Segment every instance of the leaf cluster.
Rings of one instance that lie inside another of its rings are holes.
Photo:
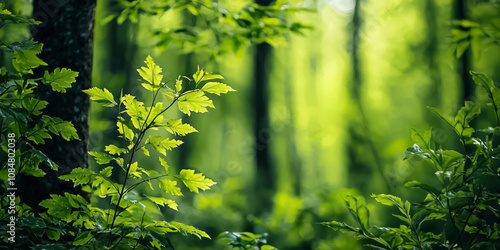
[[[463,148],[462,152],[441,149],[434,140],[432,129],[426,131],[412,130],[412,138],[416,144],[406,149],[405,161],[417,158],[426,162],[428,167],[433,168],[439,185],[423,183],[416,180],[406,182],[405,187],[420,189],[427,194],[424,200],[416,202],[404,201],[397,196],[386,194],[372,195],[375,200],[384,205],[397,208],[398,214],[393,214],[401,223],[399,227],[368,227],[369,212],[362,197],[348,196],[345,199],[350,212],[356,222],[355,226],[336,221],[321,223],[337,231],[355,233],[359,239],[368,239],[368,246],[377,249],[497,249],[500,245],[500,219],[499,190],[496,184],[500,181],[498,156],[500,152],[500,122],[499,109],[500,91],[489,77],[482,73],[470,72],[476,84],[484,90],[489,98],[488,106],[492,108],[496,120],[491,127],[477,129],[472,122],[481,112],[481,104],[467,101],[454,117],[440,112],[436,109],[429,108],[449,125],[457,135]]]
[[[273,246],[267,244],[267,234],[265,233],[261,235],[259,234],[255,234],[248,232],[231,232],[227,231],[219,234],[218,238],[233,249],[250,250],[277,250],[277,248]]]
[[[152,95],[152,102],[148,105],[128,93],[117,98],[105,88],[101,89],[96,87],[84,91],[93,101],[105,107],[117,109],[118,114],[116,128],[123,143],[118,145],[112,144],[105,146],[104,152],[88,152],[101,167],[99,171],[76,167],[71,173],[61,176],[62,180],[74,182],[74,186],[78,186],[109,203],[104,209],[99,211],[99,219],[95,222],[98,226],[89,231],[90,228],[81,228],[86,234],[82,236],[86,239],[85,246],[103,245],[110,249],[121,248],[133,248],[140,246],[148,248],[163,249],[173,247],[167,235],[175,232],[194,235],[199,238],[211,238],[208,234],[192,226],[174,221],[167,221],[162,217],[161,207],[167,207],[176,211],[180,208],[174,197],[183,196],[180,182],[191,192],[197,193],[201,190],[207,190],[217,183],[192,169],[182,169],[177,174],[172,172],[164,157],[168,152],[182,144],[182,140],[149,134],[151,130],[161,130],[174,136],[184,136],[197,130],[180,119],[167,119],[166,111],[176,104],[180,111],[189,115],[193,112],[202,113],[207,112],[208,107],[214,107],[212,102],[205,94],[216,94],[227,93],[235,90],[227,85],[213,80],[224,79],[221,75],[208,72],[199,68],[192,77],[180,76],[176,79],[164,82],[161,68],[148,56],[143,67],[139,68],[138,72],[142,79],[140,83]],[[138,153],[148,157],[152,157],[151,151],[156,151],[159,156],[156,168],[144,165],[136,160]],[[136,188],[144,184],[152,190],[160,190],[160,196],[153,196],[137,193]],[[118,173],[125,178],[118,182],[112,177]],[[54,212],[49,209],[47,214],[57,216]],[[58,200],[52,199],[53,204],[60,204]]]
[[[177,44],[187,53],[195,51],[205,51],[214,56],[232,51],[240,55],[247,45],[266,42],[273,45],[285,44],[285,37],[289,32],[300,34],[312,27],[299,22],[291,21],[293,15],[298,12],[311,11],[311,10],[299,7],[291,7],[283,1],[277,1],[267,7],[256,3],[249,3],[241,8],[234,10],[216,1],[207,0],[199,1],[186,1],[168,0],[154,1],[136,0],[134,1],[119,1],[121,13],[109,16],[107,20],[116,19],[119,24],[129,20],[136,23],[141,14],[156,16],[160,16],[174,12],[183,11],[183,15],[189,15],[198,20],[195,25],[184,24],[179,27],[169,27],[152,32],[153,36],[158,39],[157,48],[164,49],[172,42]]]

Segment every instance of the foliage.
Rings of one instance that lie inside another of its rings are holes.
[[[339,232],[354,232],[358,239],[367,239],[368,246],[378,249],[495,249],[500,246],[499,197],[498,186],[499,176],[498,155],[500,151],[499,139],[500,134],[499,111],[500,89],[483,73],[471,72],[473,79],[486,93],[489,99],[488,105],[492,107],[496,121],[492,127],[477,130],[471,121],[481,113],[480,103],[467,101],[454,117],[442,113],[433,108],[429,108],[451,126],[457,135],[463,148],[462,152],[442,149],[433,139],[433,129],[426,131],[412,130],[412,137],[415,142],[413,146],[407,148],[405,159],[424,160],[435,172],[439,185],[423,183],[416,180],[409,181],[404,186],[423,190],[428,195],[419,202],[411,202],[389,194],[372,195],[375,200],[384,205],[398,208],[398,214],[392,214],[403,223],[396,227],[368,227],[369,211],[362,197],[346,196],[345,201],[351,214],[356,222],[356,226],[336,221],[321,223]]]
[[[265,233],[261,235],[248,232],[230,232],[226,231],[226,232],[221,233],[218,237],[228,245],[232,247],[232,249],[239,249],[248,250],[252,249],[261,250],[278,250],[275,247],[267,244],[267,238],[266,240],[267,235]]]
[[[172,196],[183,196],[183,191],[177,184],[179,180],[192,192],[209,189],[217,183],[192,170],[184,169],[177,174],[172,174],[166,162],[161,155],[158,162],[162,169],[162,173],[141,165],[136,159],[139,152],[150,157],[149,149],[163,154],[182,144],[180,140],[151,135],[149,131],[161,128],[174,135],[182,136],[198,131],[188,124],[183,124],[181,119],[166,119],[166,112],[177,102],[179,110],[187,114],[194,112],[207,112],[207,107],[214,107],[212,102],[204,93],[220,95],[234,90],[228,85],[210,80],[223,79],[221,75],[198,69],[192,78],[183,76],[174,81],[162,82],[161,68],[149,57],[138,71],[143,80],[142,86],[152,94],[151,106],[146,105],[131,95],[123,95],[116,101],[112,93],[105,89],[92,88],[85,91],[95,103],[118,110],[117,130],[124,143],[120,145],[107,145],[103,152],[88,152],[103,167],[97,171],[84,168],[77,168],[59,178],[71,182],[108,204],[103,208],[92,205],[83,196],[67,193],[60,195],[53,194],[50,199],[43,200],[40,204],[47,211],[36,214],[16,196],[14,205],[8,196],[2,198],[1,228],[8,232],[9,222],[14,214],[17,219],[16,231],[17,237],[9,242],[11,247],[41,249],[82,248],[117,249],[153,248],[157,249],[174,248],[166,234],[177,232],[186,235],[190,234],[200,238],[211,238],[208,234],[192,226],[178,222],[164,220],[159,207],[167,207],[177,211],[179,206]],[[68,69],[57,69],[52,72],[45,72],[43,77],[36,79],[31,78],[33,68],[47,64],[35,56],[43,49],[41,44],[29,40],[10,44],[2,44],[1,49],[11,53],[14,72],[1,68],[2,90],[0,97],[0,109],[2,136],[8,133],[2,140],[15,143],[14,153],[11,148],[2,147],[8,154],[16,157],[16,162],[5,161],[2,170],[2,179],[6,181],[3,186],[15,187],[9,169],[15,169],[16,173],[41,177],[46,174],[37,166],[42,162],[57,170],[57,166],[41,152],[35,149],[32,143],[42,144],[53,135],[60,136],[67,140],[79,139],[71,122],[43,115],[43,109],[48,103],[37,96],[36,88],[39,82],[51,86],[52,90],[64,93],[79,74]],[[0,5],[0,13],[5,16],[3,23],[36,23],[12,14]],[[153,182],[163,193],[159,196],[140,195],[135,189],[146,182],[153,191]],[[162,95],[170,104],[159,101]],[[114,181],[120,173],[123,181]]]
[[[59,118],[43,115],[43,110],[49,103],[39,97],[37,90],[40,84],[51,86],[54,91],[65,93],[66,89],[70,87],[79,73],[65,68],[61,69],[57,68],[53,72],[45,71],[44,76],[40,78],[34,78],[33,69],[47,64],[37,57],[44,46],[32,40],[22,40],[7,44],[0,41],[0,50],[12,57],[10,68],[2,67],[0,71],[0,125],[2,137],[2,141],[8,141],[6,134],[14,134],[15,147],[7,151],[7,146],[2,146],[2,150],[8,154],[15,150],[16,160],[20,165],[15,174],[20,174],[36,176],[42,176],[46,174],[39,166],[43,161],[53,169],[57,169],[57,165],[36,149],[34,144],[44,144],[46,139],[50,139],[54,136],[60,136],[67,140],[79,139],[75,129],[71,122],[65,121]],[[0,3],[0,27],[10,24],[38,24],[39,22],[13,14]],[[2,164],[2,180],[7,180],[7,164]]]
[[[157,48],[164,49],[173,42],[179,45],[185,53],[205,51],[214,56],[226,53],[231,51],[240,54],[248,44],[266,42],[272,45],[285,44],[285,35],[290,32],[300,34],[311,27],[298,22],[291,22],[291,15],[298,12],[311,10],[299,7],[291,7],[283,1],[277,1],[267,7],[256,3],[247,3],[239,9],[230,5],[242,5],[240,4],[226,4],[216,1],[207,0],[199,1],[178,1],[166,0],[156,1],[136,0],[134,1],[118,1],[121,13],[109,16],[107,20],[116,19],[119,24],[127,20],[137,22],[140,14],[159,16],[177,11],[185,10],[187,15],[199,21],[194,24],[184,24],[179,27],[168,27],[152,32],[153,37],[157,38]]]

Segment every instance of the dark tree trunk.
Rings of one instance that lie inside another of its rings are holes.
[[[424,9],[425,17],[427,24],[426,44],[425,51],[426,57],[428,61],[428,72],[430,77],[431,83],[431,87],[429,93],[430,98],[425,99],[429,102],[428,105],[434,107],[439,107],[441,100],[441,80],[439,66],[437,63],[438,49],[438,45],[437,16],[436,6],[433,0],[426,0],[424,4],[425,5]],[[437,117],[429,112],[428,112],[425,114],[429,114],[433,117]],[[431,117],[427,117],[430,119]]]
[[[470,75],[469,72],[471,70],[470,55],[470,47],[465,50],[465,51],[458,61],[458,68],[461,78],[463,86],[463,94],[462,99],[463,101],[468,100],[473,97],[474,91],[474,84]],[[463,20],[468,19],[468,11],[467,0],[456,0],[454,8],[455,8],[455,18],[458,20]],[[459,28],[463,30],[467,30],[469,28],[461,27]]]
[[[269,114],[268,75],[271,63],[270,63],[272,47],[267,43],[260,43],[256,47],[254,62],[254,71],[255,75],[254,80],[252,96],[253,96],[254,118],[255,156],[256,167],[255,192],[256,198],[253,205],[257,210],[257,215],[265,211],[269,211],[272,207],[272,198],[275,188],[275,176],[270,153],[272,134],[269,119]],[[270,5],[271,1],[267,0],[259,0],[255,2],[264,6]]]
[[[88,128],[89,98],[81,90],[91,87],[92,57],[93,27],[96,0],[88,0],[84,1],[78,0],[34,0],[33,5],[33,18],[43,23],[31,29],[35,40],[44,44],[43,51],[39,57],[49,65],[34,74],[39,75],[43,74],[42,70],[52,71],[56,68],[69,68],[80,73],[71,89],[64,94],[52,92],[50,88],[41,85],[39,89],[41,98],[50,102],[43,114],[53,117],[59,117],[64,120],[71,121],[77,130],[80,140],[75,140],[68,142],[59,137],[46,141],[45,145],[38,146],[40,150],[59,165],[59,172],[47,171],[47,175],[43,178],[37,178],[33,180],[24,180],[29,182],[25,191],[27,196],[23,200],[30,205],[38,205],[39,201],[49,197],[49,194],[82,193],[79,189],[75,189],[72,183],[61,181],[56,177],[68,173],[76,167],[88,168],[88,157],[87,153],[88,141]]]

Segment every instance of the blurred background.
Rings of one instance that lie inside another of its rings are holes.
[[[151,55],[162,68],[166,79],[176,79],[178,75],[192,75],[198,66],[225,76],[225,82],[238,91],[213,99],[216,108],[205,114],[184,115],[172,112],[172,118],[180,117],[200,132],[183,137],[184,144],[167,155],[168,164],[175,169],[190,168],[201,172],[218,183],[210,191],[174,198],[179,204],[179,212],[164,209],[164,218],[193,225],[207,232],[213,240],[173,235],[171,239],[177,249],[224,249],[223,244],[215,239],[223,231],[268,232],[268,243],[282,249],[363,249],[362,245],[349,234],[339,234],[317,223],[325,221],[350,221],[342,196],[350,192],[366,196],[373,225],[391,225],[395,223],[390,215],[384,214],[368,195],[375,193],[390,193],[411,198],[422,194],[409,193],[401,186],[411,178],[432,182],[432,175],[418,162],[403,161],[405,149],[412,145],[410,129],[435,127],[435,137],[443,147],[457,148],[458,141],[444,124],[425,107],[432,106],[446,113],[455,113],[465,100],[478,99],[468,71],[473,70],[486,73],[497,82],[500,78],[500,1],[470,0],[311,0],[299,1],[289,0],[285,5],[304,8],[286,17],[304,26],[301,32],[289,33],[277,39],[251,42],[235,39],[229,41],[219,40],[213,45],[202,43],[210,37],[203,32],[210,29],[202,15],[189,8],[169,10],[162,15],[138,15],[120,19],[124,6],[111,1],[97,1],[94,42],[93,85],[107,88],[117,96],[121,91],[139,96],[144,95],[136,69],[142,66],[147,55]],[[90,120],[90,151],[101,151],[116,138],[114,111],[92,106]],[[223,9],[236,12],[252,2],[221,0],[215,2]],[[19,9],[25,8],[29,1],[16,0],[11,3]],[[155,160],[143,159],[145,168],[157,168]],[[193,30],[180,30],[188,24]],[[174,29],[176,33],[160,32]]]

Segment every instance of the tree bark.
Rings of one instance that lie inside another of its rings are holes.
[[[46,170],[47,174],[44,178],[25,179],[28,188],[23,189],[25,196],[23,200],[31,206],[36,205],[43,199],[49,198],[49,194],[62,194],[66,192],[82,194],[84,192],[74,188],[72,183],[59,180],[58,176],[69,173],[73,169],[79,167],[88,168],[88,162],[87,148],[88,144],[88,128],[89,98],[82,90],[90,88],[91,84],[93,31],[95,0],[34,0],[33,5],[33,18],[43,23],[32,28],[33,39],[44,44],[43,51],[40,56],[49,66],[37,69],[35,75],[41,76],[45,70],[52,71],[56,68],[68,68],[79,73],[76,81],[66,93],[55,93],[47,86],[39,86],[39,93],[42,99],[47,100],[50,104],[44,109],[44,114],[53,117],[59,117],[64,120],[72,122],[76,129],[80,140],[66,141],[59,137],[55,137],[51,140],[46,141],[46,145],[41,145],[37,148],[43,152],[59,166],[59,172]]]

